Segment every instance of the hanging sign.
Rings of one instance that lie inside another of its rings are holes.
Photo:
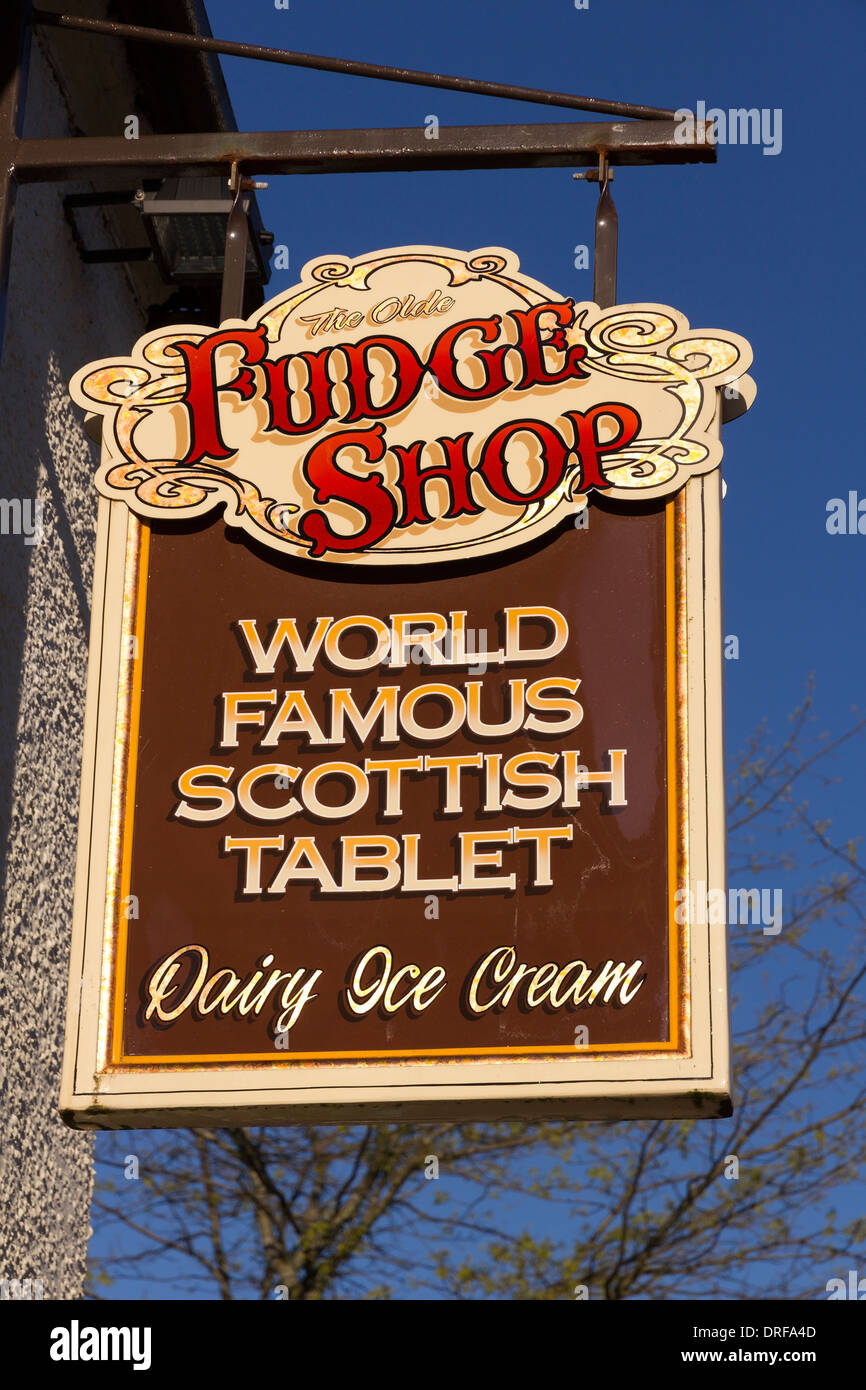
[[[101,423],[100,500],[63,1111],[75,1127],[343,1120],[723,1114],[730,1111],[724,930],[706,923],[706,887],[724,885],[720,592],[720,418],[751,403],[749,345],[731,333],[697,332],[667,306],[576,304],[523,275],[513,252],[403,247],[351,260],[320,258],[251,320],[160,329],[141,338],[130,356],[92,363],[73,378],[72,398]]]

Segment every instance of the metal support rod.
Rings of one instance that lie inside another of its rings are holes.
[[[36,9],[34,13],[34,23],[94,34],[277,63],[407,84],[423,86],[623,117],[672,120],[676,114],[673,110],[624,102],[553,92],[501,83],[443,75],[422,71],[272,48],[250,44],[52,12]]]
[[[12,11],[4,22],[4,39],[0,61],[0,152],[3,156],[19,139],[23,125],[24,109],[28,70],[31,31],[30,14],[30,0],[13,0]],[[16,173],[13,160],[0,156],[0,351],[2,351],[3,326],[5,319],[17,184]]]
[[[543,167],[592,167],[603,156],[605,163],[642,165],[716,162],[710,122],[697,127],[692,141],[683,144],[673,111],[662,109],[279,50],[32,9],[31,0],[10,0],[0,61],[0,348],[1,346],[17,184],[92,179],[118,183],[175,173],[209,174],[241,163],[249,173],[290,174]],[[30,37],[33,23],[93,33],[405,83],[636,118],[630,122],[440,128],[438,141],[428,141],[424,129],[243,133],[234,131],[148,136],[131,143],[120,137],[21,138]],[[607,190],[602,189],[597,225],[597,244],[614,248],[611,273],[610,250],[595,259],[598,293],[615,293],[616,215]],[[248,235],[246,217],[229,225],[224,293],[226,313],[241,312],[234,277],[245,262],[240,240]]]
[[[602,154],[599,159],[598,179],[599,183],[599,197],[596,214],[594,260],[594,301],[601,307],[611,307],[616,303],[618,235],[618,217],[610,191],[610,172],[606,155]]]
[[[248,226],[243,195],[245,181],[241,178],[237,164],[233,164],[230,183],[234,190],[233,202],[227,221],[220,313],[220,323],[228,319],[243,317],[243,308],[248,237]]]
[[[121,136],[29,139],[7,143],[0,152],[14,166],[20,183],[116,176],[123,180],[166,177],[168,173],[212,174],[238,162],[248,175],[356,173],[497,168],[597,167],[600,150],[606,152],[610,165],[648,165],[716,162],[716,148],[699,125],[694,144],[680,142],[676,122],[649,121],[614,123],[579,122],[547,124],[440,127],[438,140],[427,140],[423,128],[258,132],[209,132],[142,136],[133,142]]]

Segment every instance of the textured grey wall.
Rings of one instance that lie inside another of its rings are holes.
[[[0,379],[0,499],[43,502],[43,536],[37,545],[11,532],[16,511],[0,508],[0,609],[0,843],[6,852],[0,892],[0,1296],[8,1296],[2,1280],[39,1280],[44,1298],[79,1297],[83,1281],[92,1175],[92,1141],[67,1129],[56,1115],[62,1049],[77,826],[77,805],[96,505],[92,482],[96,459],[82,429],[82,416],[65,395],[72,372],[98,356],[127,352],[143,329],[142,313],[122,266],[82,266],[63,219],[62,198],[70,184],[21,189],[17,206],[8,313]],[[68,135],[72,130],[63,94],[37,43],[32,56],[25,135]]]

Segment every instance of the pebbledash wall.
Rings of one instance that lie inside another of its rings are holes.
[[[126,352],[144,329],[148,306],[170,294],[149,265],[83,265],[63,215],[63,194],[93,188],[92,183],[35,185],[19,189],[0,385],[0,846],[0,1297],[76,1298],[82,1295],[92,1182],[92,1139],[64,1126],[57,1111],[65,1013],[96,506],[92,480],[98,457],[67,394],[68,378],[83,364],[109,351]],[[122,134],[126,115],[138,114],[141,132],[233,128],[234,122],[218,68],[209,61],[174,54],[160,63],[159,49],[144,55],[114,41],[61,35],[33,40],[24,135]],[[193,0],[156,0],[147,22],[161,27],[208,32],[203,12]],[[92,244],[116,241],[118,228],[96,215],[86,229]],[[103,17],[108,6],[84,1],[75,12]]]

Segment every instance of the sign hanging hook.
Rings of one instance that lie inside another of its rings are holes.
[[[610,165],[607,151],[598,151],[598,169],[574,174],[575,179],[599,183],[599,195],[595,223],[594,276],[593,299],[602,308],[612,307],[616,302],[618,231],[618,217],[609,186],[614,176]]]
[[[249,233],[247,214],[248,201],[242,197],[245,192],[258,189],[267,189],[268,184],[242,178],[238,163],[232,161],[228,184],[234,195],[227,221],[220,312],[220,322],[233,318],[242,318]]]
[[[228,183],[234,194],[231,208],[227,219],[220,312],[220,321],[225,323],[226,319],[243,317],[243,308],[248,232],[247,219],[243,196],[243,183],[237,162],[232,162]]]

